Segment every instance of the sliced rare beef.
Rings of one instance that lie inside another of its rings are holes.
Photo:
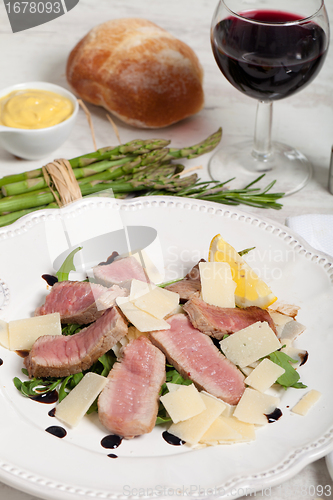
[[[151,432],[155,424],[159,405],[159,392],[162,385],[165,381],[165,355],[149,341],[147,337],[142,336],[132,341],[124,348],[123,355],[120,361],[115,363],[108,376],[108,381],[98,400],[98,413],[101,423],[112,433],[126,438],[130,438]]]
[[[180,281],[169,285],[165,287],[168,290],[179,294],[180,303],[184,303],[194,297],[199,297],[201,289],[201,281],[184,279]]]
[[[129,287],[131,280],[134,279],[145,282],[150,282],[150,281],[144,269],[134,256],[130,256],[123,258],[114,260],[113,262],[107,265],[99,265],[94,267],[93,270],[94,276],[97,282],[107,287],[114,285],[120,285],[124,287]]]
[[[206,391],[232,405],[237,404],[245,389],[244,376],[237,367],[226,358],[213,343],[209,337],[193,327],[187,316],[183,314],[178,314],[171,317],[167,320],[171,327],[169,330],[163,330],[149,333],[150,340],[164,352],[168,360],[184,378],[192,380],[198,389]]]
[[[223,308],[208,304],[199,298],[193,298],[184,304],[184,309],[188,315],[193,326],[205,334],[213,337],[219,340],[226,334],[231,334],[259,321],[262,322],[267,322],[276,334],[275,326],[271,317],[267,311],[255,306],[251,306],[246,308]]]
[[[128,295],[128,290],[115,286],[111,288],[102,287],[103,285],[87,282],[62,281],[64,282],[55,283],[46,298],[44,305],[36,309],[35,316],[59,312],[61,318],[61,322],[65,324],[88,324],[97,320],[103,313],[108,308],[112,307],[115,303],[115,299],[120,296],[124,296]]]
[[[202,258],[189,272],[184,278],[184,279],[176,283],[164,287],[169,290],[179,294],[180,298],[180,302],[183,303],[190,299],[194,297],[200,297],[201,285],[199,266],[199,262],[206,262]]]
[[[53,336],[42,336],[35,342],[28,356],[24,361],[30,377],[62,377],[81,372],[88,369],[99,357],[109,350],[123,337],[127,334],[128,329],[127,324],[122,315],[116,306],[107,310],[97,321],[72,336],[65,336],[61,335]]]
[[[185,277],[184,279],[192,280],[196,281],[199,280],[200,282],[200,275],[199,264],[202,262],[206,262],[206,260],[204,259],[200,259],[200,261],[194,266],[193,267]]]

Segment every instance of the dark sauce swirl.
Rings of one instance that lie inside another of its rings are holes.
[[[110,449],[114,449],[119,447],[122,442],[122,440],[123,438],[117,435],[106,435],[101,441],[101,445],[105,448]]]
[[[53,286],[57,281],[58,283],[58,278],[55,276],[47,274],[43,274],[42,277],[46,282],[49,286]]]
[[[167,431],[164,431],[162,434],[163,439],[169,444],[171,445],[178,446],[185,444],[185,441],[184,441],[177,437]]]
[[[265,414],[269,423],[273,423],[277,421],[282,415],[282,411],[278,408],[277,407],[274,411],[269,414]]]
[[[46,404],[51,404],[55,403],[58,399],[58,394],[56,390],[54,390],[49,392],[40,394],[41,395],[31,396],[30,399],[31,399],[38,402]]]
[[[51,426],[45,429],[46,431],[47,432],[59,438],[63,438],[67,435],[67,431],[62,427],[58,426]]]

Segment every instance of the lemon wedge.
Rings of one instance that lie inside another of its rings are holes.
[[[233,247],[222,238],[220,234],[217,234],[210,243],[208,261],[211,262],[225,262],[229,264],[232,272],[232,277],[236,284],[235,297],[235,302],[237,306],[242,307],[256,306],[265,309],[277,300],[277,298],[265,282],[261,279],[258,276],[242,257],[238,253]]]

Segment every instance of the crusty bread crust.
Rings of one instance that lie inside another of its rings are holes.
[[[190,47],[153,23],[143,19],[127,18],[109,21],[94,28],[77,44],[70,54],[67,63],[67,79],[74,92],[82,99],[96,105],[102,106],[125,122],[133,126],[145,128],[162,128],[196,113],[203,107],[204,99],[202,84],[203,70],[196,55]]]

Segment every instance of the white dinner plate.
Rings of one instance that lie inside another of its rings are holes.
[[[13,376],[25,377],[20,373],[24,362],[17,354],[0,347],[0,358],[4,361],[0,368],[0,480],[25,492],[50,500],[153,498],[157,497],[236,498],[245,494],[270,487],[289,479],[309,463],[329,453],[333,448],[333,365],[332,361],[333,343],[333,265],[327,258],[309,247],[287,228],[267,219],[251,215],[234,208],[198,200],[169,197],[149,197],[123,201],[99,197],[79,201],[61,210],[46,210],[35,212],[0,230],[0,317],[7,321],[32,315],[35,308],[43,303],[47,290],[42,274],[54,274],[53,263],[69,248],[84,242],[88,248],[84,262],[78,261],[78,273],[94,263],[91,256],[92,242],[96,241],[96,263],[130,241],[130,246],[143,248],[166,280],[182,276],[201,258],[207,258],[209,243],[218,232],[239,251],[249,247],[256,247],[246,259],[268,283],[279,300],[300,306],[298,319],[307,329],[296,341],[296,346],[309,352],[309,359],[299,370],[301,380],[309,389],[290,389],[282,392],[280,405],[283,415],[277,422],[258,428],[255,442],[191,450],[186,446],[171,446],[162,437],[163,428],[157,426],[150,434],[125,441],[114,451],[101,447],[101,440],[108,433],[99,422],[97,415],[86,416],[75,429],[68,429],[63,440],[45,432],[46,428],[59,422],[47,415],[52,406],[35,402],[22,396],[13,385]],[[305,417],[290,413],[291,408],[310,388],[322,392],[320,400]],[[118,234],[115,246],[103,233]],[[118,458],[109,458],[110,451]],[[124,239],[118,237],[122,230]]]
[[[326,460],[326,464],[330,475],[333,481],[333,452],[332,452],[328,454],[325,459]]]

